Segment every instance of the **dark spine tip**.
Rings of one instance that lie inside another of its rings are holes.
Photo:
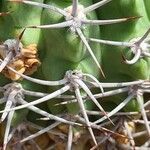
[[[19,42],[21,40],[26,29],[25,27],[19,36]]]
[[[126,58],[124,54],[122,53],[121,55],[123,63],[126,63]]]
[[[37,28],[37,26],[27,26],[29,27],[25,27],[28,28]]]
[[[128,17],[127,20],[133,20],[142,18],[142,16],[131,16],[133,17]]]
[[[104,79],[106,79],[106,77],[103,71],[104,70],[101,70],[101,74]]]

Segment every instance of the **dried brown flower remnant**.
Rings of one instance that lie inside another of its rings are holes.
[[[130,122],[132,121],[128,122],[127,123],[128,129],[125,128],[127,127],[122,126],[119,128],[117,132],[120,134],[127,136],[129,138],[124,138],[118,137],[120,138],[115,138],[116,142],[119,144],[126,144],[126,145],[130,143],[131,142],[131,138],[129,137],[128,132],[134,133],[135,131],[135,126],[134,122]]]
[[[35,44],[31,44],[25,48],[22,48],[19,56],[18,54],[14,59],[12,59],[8,65],[9,66],[14,69],[20,73],[24,74],[29,75],[33,74],[37,69],[40,64],[40,62],[38,58],[37,51],[37,45]],[[10,70],[6,68],[3,71],[3,73],[4,75],[12,80],[19,80],[21,78],[20,75],[17,74]]]

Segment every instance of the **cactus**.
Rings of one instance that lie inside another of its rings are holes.
[[[0,3],[0,38],[1,42],[0,49],[0,94],[1,98],[0,105],[1,122],[0,129],[0,139],[3,150],[12,149],[65,149],[69,150],[74,149],[78,150],[92,149],[149,149],[150,146],[149,141],[150,132],[149,119],[149,101],[150,55],[149,51],[150,47],[149,41],[150,25],[149,0],[80,0],[36,0],[32,1],[28,0],[2,0]]]

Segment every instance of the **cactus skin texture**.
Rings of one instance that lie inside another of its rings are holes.
[[[2,150],[16,149],[20,150],[25,149],[55,149],[66,150],[122,149],[150,149],[149,140],[150,132],[149,119],[150,65],[150,15],[149,0],[48,0],[2,0],[0,3],[0,95],[0,111],[1,115],[0,122],[0,141],[2,146]]]

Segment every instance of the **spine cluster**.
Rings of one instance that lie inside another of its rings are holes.
[[[8,148],[13,149],[20,149],[27,148],[26,143],[28,142],[33,149],[65,149],[69,150],[73,149],[89,149],[93,150],[98,148],[107,149],[111,148],[126,149],[144,149],[149,148],[149,139],[144,138],[144,142],[138,143],[136,140],[144,135],[150,136],[149,115],[149,100],[150,84],[149,79],[150,75],[149,71],[150,61],[150,40],[149,35],[150,31],[149,24],[149,14],[148,1],[138,0],[118,0],[117,2],[114,0],[74,0],[70,1],[64,0],[37,0],[33,1],[27,0],[11,0],[0,2],[0,34],[1,43],[0,48],[0,88],[1,98],[0,103],[1,122],[5,129],[3,134],[1,128],[0,131],[3,135],[2,148],[4,150]],[[37,141],[36,145],[34,139],[45,133],[49,134],[49,138],[55,144],[47,144],[46,148],[41,147]],[[128,8],[130,15],[123,15],[126,10]],[[37,132],[32,133],[31,128],[36,128]],[[112,18],[108,16],[119,14]],[[145,130],[140,131],[144,126]],[[21,137],[17,135],[23,133]],[[81,143],[82,138],[85,142]],[[90,143],[87,147],[88,140]]]

